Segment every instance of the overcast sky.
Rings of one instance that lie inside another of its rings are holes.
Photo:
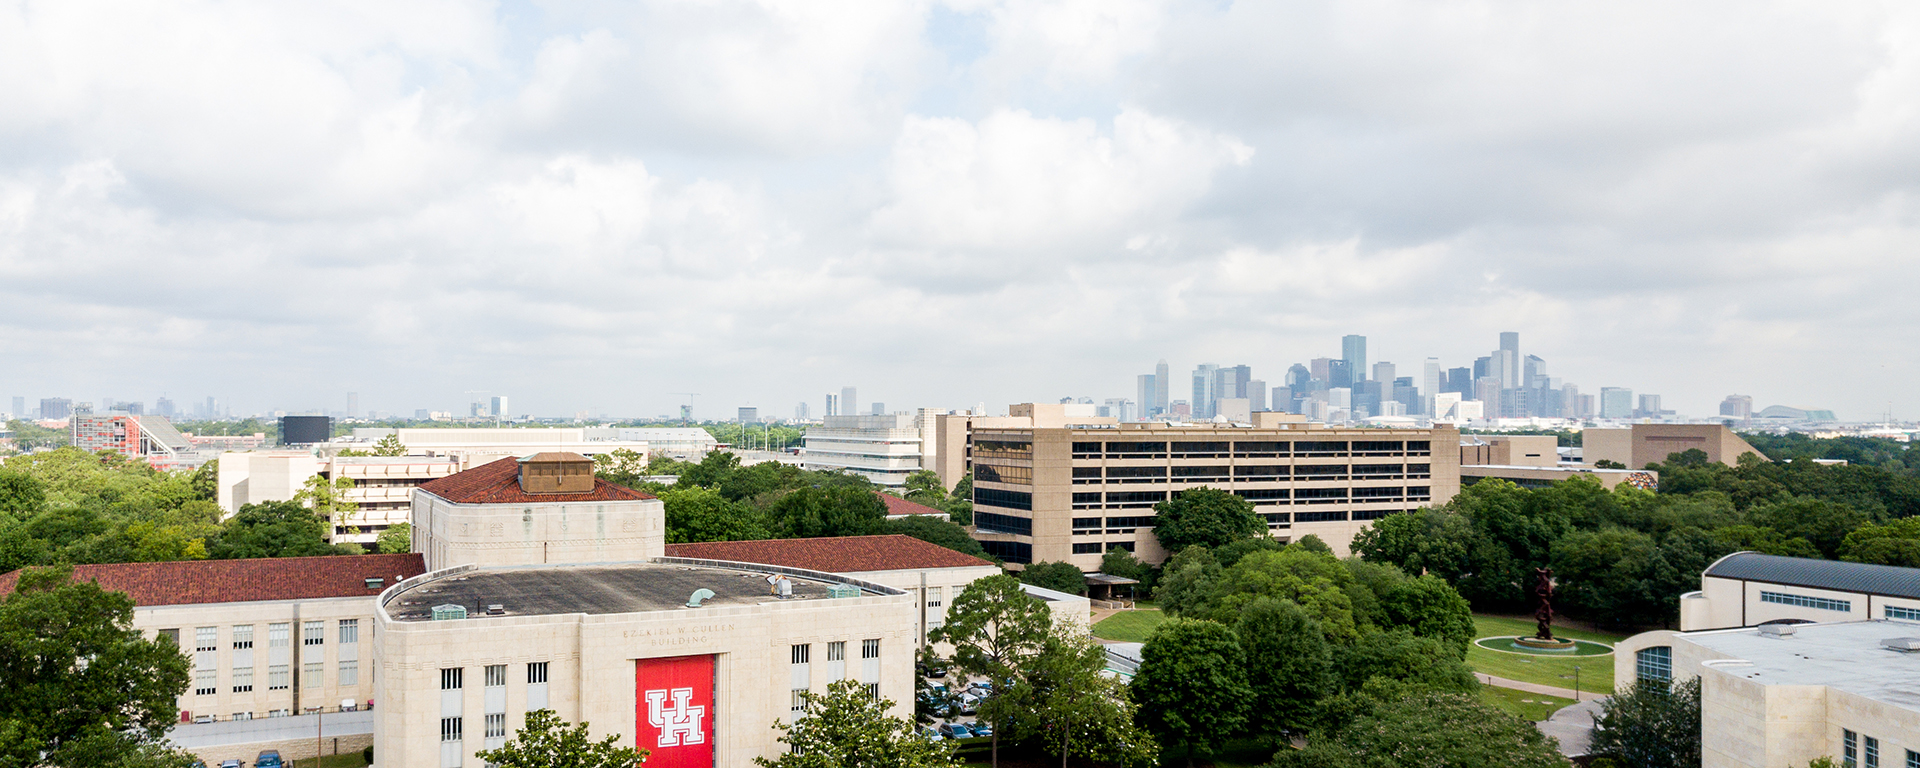
[[[1180,383],[1196,363],[1246,364],[1272,382],[1293,362],[1338,354],[1341,334],[1367,334],[1373,359],[1469,365],[1509,329],[1569,382],[1658,393],[1682,413],[1712,415],[1728,393],[1861,419],[1920,416],[1920,215],[1920,6],[1910,3],[1294,1],[584,2],[0,2],[0,396],[231,401],[235,410],[341,408],[354,390],[364,410],[463,409],[470,390],[512,396],[515,413],[666,414],[697,391],[696,414],[719,418],[748,403],[780,417],[850,383],[891,409],[1134,396],[1134,376],[1166,357]]]

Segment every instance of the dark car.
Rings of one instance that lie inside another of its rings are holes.
[[[284,768],[284,764],[279,753],[275,750],[264,750],[258,754],[255,764],[255,768]]]

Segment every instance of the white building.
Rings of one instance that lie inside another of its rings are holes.
[[[811,428],[806,432],[803,468],[811,470],[841,470],[865,476],[874,483],[887,486],[904,486],[907,475],[922,468],[923,448],[929,434],[927,420],[906,413],[880,416],[826,416],[821,426]]]
[[[451,475],[463,468],[457,458],[416,456],[398,457],[342,456],[323,458],[310,451],[285,450],[223,453],[219,462],[217,503],[229,517],[247,504],[292,500],[312,478],[349,478],[354,484],[343,496],[357,505],[357,511],[334,520],[333,541],[370,544],[391,525],[409,521],[412,489],[426,482]]]

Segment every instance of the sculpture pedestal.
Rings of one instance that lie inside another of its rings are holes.
[[[1561,638],[1543,639],[1536,637],[1519,637],[1514,640],[1515,645],[1530,649],[1546,651],[1573,651],[1576,646],[1575,642],[1569,639]]]

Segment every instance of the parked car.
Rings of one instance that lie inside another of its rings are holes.
[[[246,768],[244,761],[236,759],[231,759],[220,762],[220,768]]]
[[[275,750],[265,750],[260,752],[256,758],[255,764],[255,768],[284,768],[284,764],[279,753]]]
[[[939,742],[945,739],[936,728],[928,726],[919,729],[919,735],[924,739],[930,742]]]
[[[989,737],[993,736],[993,730],[990,724],[983,722],[977,722],[970,725],[970,729],[975,736],[982,737]]]
[[[966,723],[946,723],[941,725],[939,730],[942,735],[948,738],[955,739],[959,739],[970,738],[974,735]]]
[[[975,695],[963,695],[960,697],[959,710],[962,715],[973,715],[977,713],[978,705],[983,697]]]

